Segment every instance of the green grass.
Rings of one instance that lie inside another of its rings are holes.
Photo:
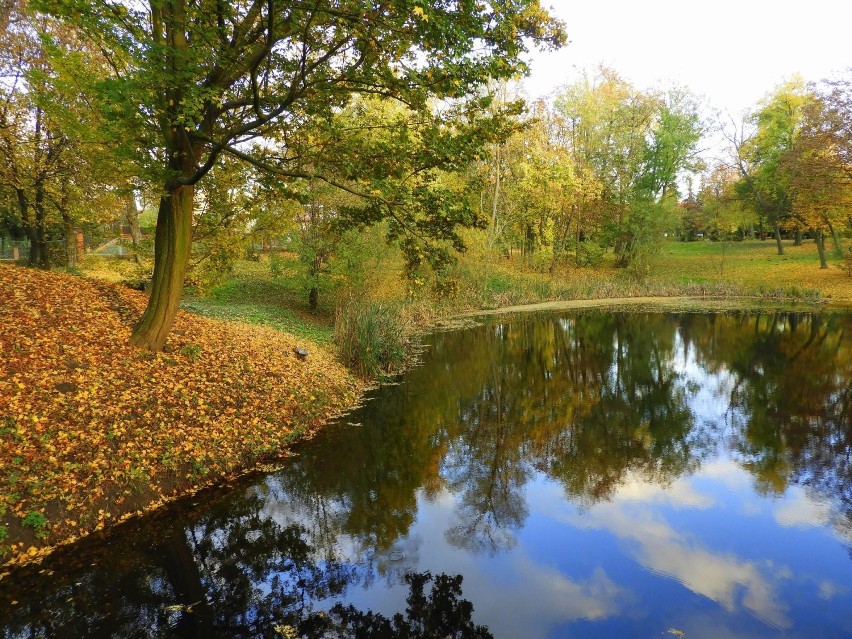
[[[182,309],[207,317],[268,326],[321,343],[330,343],[333,338],[333,300],[327,295],[320,295],[320,307],[314,312],[309,309],[307,303],[307,293],[296,275],[298,265],[286,262],[278,277],[274,277],[267,263],[243,261],[237,263],[230,278],[203,295],[188,293],[182,304]]]
[[[778,255],[775,242],[771,240],[737,242],[669,242],[664,244],[654,265],[653,278],[672,284],[682,283],[707,284],[731,283],[749,292],[761,293],[770,290],[818,291],[825,299],[852,300],[852,279],[844,271],[840,260],[828,255],[828,269],[821,269],[814,241],[807,241],[800,246],[794,246],[792,241],[783,242],[785,255]]]
[[[706,296],[736,298],[750,297],[774,301],[814,303],[827,300],[842,302],[852,300],[852,279],[846,273],[840,260],[829,256],[829,269],[820,269],[816,247],[812,241],[796,247],[792,241],[784,241],[785,254],[779,257],[774,240],[720,243],[668,241],[661,246],[652,259],[649,274],[641,278],[631,271],[614,267],[611,253],[606,254],[601,265],[594,268],[578,268],[568,264],[560,265],[553,275],[527,264],[517,255],[510,260],[498,259],[473,251],[459,261],[454,273],[460,282],[457,306],[491,309],[541,301],[648,296]]]
[[[195,298],[184,301],[181,306],[185,310],[208,318],[236,321],[268,326],[288,332],[298,337],[305,337],[321,343],[329,343],[332,339],[333,327],[326,320],[313,320],[281,306],[261,305],[250,303],[240,304],[228,301],[200,298]]]
[[[436,299],[425,292],[415,300],[405,299],[405,288],[399,276],[402,263],[381,263],[370,270],[374,277],[363,289],[362,300],[406,307],[409,327],[427,326],[439,316],[453,315],[465,310],[490,309],[545,301],[650,296],[707,296],[732,298],[751,297],[773,301],[814,303],[823,300],[852,302],[852,280],[843,269],[841,262],[829,254],[829,269],[821,270],[813,241],[797,246],[785,240],[785,255],[778,256],[774,240],[734,242],[665,242],[655,254],[649,274],[643,278],[612,265],[612,253],[605,254],[601,266],[583,269],[564,263],[552,275],[544,268],[550,260],[535,259],[526,263],[516,254],[510,261],[489,253],[472,238],[470,251],[460,257],[451,274],[457,281],[458,294],[453,299]],[[333,343],[336,300],[333,291],[320,290],[318,310],[310,311],[302,266],[294,255],[281,254],[268,261],[243,261],[236,263],[227,280],[203,294],[188,291],[182,306],[185,310],[208,317],[268,326],[325,344]],[[363,332],[351,330],[351,339]],[[365,338],[368,348],[377,346]],[[338,343],[343,352],[348,348]]]

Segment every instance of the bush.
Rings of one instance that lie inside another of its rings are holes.
[[[336,312],[334,332],[334,340],[346,364],[363,376],[374,378],[386,377],[400,372],[404,367],[407,357],[410,340],[406,322],[399,308],[387,304],[350,299],[348,303],[338,308]]]

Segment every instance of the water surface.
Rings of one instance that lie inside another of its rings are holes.
[[[659,636],[716,637],[852,637],[852,424],[850,418],[852,367],[852,315],[840,313],[694,314],[606,313],[597,311],[512,318],[473,329],[432,336],[424,363],[395,386],[383,388],[364,406],[306,446],[286,469],[217,492],[121,531],[105,542],[83,544],[35,570],[22,571],[0,582],[0,636],[277,636],[274,628],[340,602],[390,615],[406,608],[406,572],[462,574],[464,598],[474,603],[474,619],[500,638]]]

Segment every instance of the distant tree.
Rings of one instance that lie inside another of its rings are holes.
[[[734,165],[742,177],[736,188],[741,198],[751,203],[761,220],[773,229],[779,256],[784,253],[781,237],[781,225],[792,220],[792,193],[789,172],[783,168],[783,158],[792,148],[801,128],[804,110],[810,98],[805,84],[801,78],[794,78],[781,85],[759,105],[758,109],[742,125],[725,128],[725,134],[730,144]]]
[[[852,81],[846,79],[812,87],[814,97],[804,106],[800,133],[783,159],[784,167],[790,176],[790,185],[793,198],[792,212],[805,227],[813,230],[822,268],[827,268],[824,237],[827,233],[834,241],[835,251],[843,255],[838,231],[845,226],[851,226],[849,211],[852,204]]]
[[[695,152],[703,130],[697,101],[684,90],[673,90],[667,93],[640,92],[611,69],[602,68],[596,77],[587,77],[568,87],[557,97],[556,107],[565,123],[562,138],[569,147],[577,165],[598,183],[600,196],[597,200],[597,215],[601,218],[602,242],[615,250],[617,265],[624,267],[632,264],[641,270],[647,264],[640,264],[653,250],[673,214],[677,195],[676,184],[681,175],[697,168]]]
[[[38,31],[47,25],[37,25],[27,12],[25,2],[11,2],[0,36],[0,72],[4,80],[0,83],[0,146],[4,160],[0,165],[0,179],[8,193],[14,194],[17,207],[17,218],[30,242],[29,265],[45,268],[50,267],[50,256],[48,252],[48,208],[47,197],[48,183],[58,174],[60,157],[67,151],[67,138],[56,131],[45,112],[43,99],[48,87],[39,74],[43,75],[48,67],[45,50],[39,40]]]
[[[115,0],[33,0],[37,8],[78,26],[107,53],[115,71],[109,79],[79,78],[88,103],[110,116],[112,138],[162,189],[155,242],[155,267],[150,302],[131,336],[131,344],[156,351],[163,347],[178,307],[190,254],[195,187],[225,154],[288,179],[320,179],[366,199],[362,220],[371,221],[389,216],[398,219],[402,230],[442,230],[446,235],[464,215],[442,207],[439,199],[418,203],[418,211],[401,212],[400,201],[410,195],[399,180],[382,181],[359,156],[340,157],[338,163],[349,170],[341,176],[324,173],[290,151],[288,141],[307,123],[325,119],[347,104],[353,94],[371,94],[399,100],[443,130],[442,144],[420,159],[421,170],[449,161],[448,156],[471,157],[491,135],[481,113],[489,101],[467,96],[487,78],[507,78],[525,69],[521,58],[530,40],[558,47],[565,40],[561,25],[553,21],[535,0],[501,0],[485,4],[471,0],[430,2],[344,0],[332,3],[310,4],[278,0],[199,0],[152,1],[147,8]],[[455,136],[451,122],[463,123],[464,132]],[[447,105],[442,117],[434,100]]]
[[[56,260],[64,258],[67,265],[76,265],[76,228],[85,223],[101,222],[110,217],[116,207],[113,184],[119,172],[117,159],[104,146],[90,143],[86,134],[98,125],[78,109],[61,74],[64,64],[96,69],[103,60],[80,41],[76,32],[48,17],[33,15],[23,1],[12,2],[0,35],[0,72],[5,80],[0,83],[0,146],[5,160],[0,166],[0,181],[15,198],[17,223],[30,240],[29,265],[47,268]],[[51,49],[46,37],[75,52],[60,65],[51,65]]]

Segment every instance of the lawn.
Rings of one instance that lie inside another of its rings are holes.
[[[300,275],[297,260],[280,258],[276,262],[274,273],[268,262],[241,261],[236,263],[232,272],[227,279],[204,294],[188,291],[182,304],[183,309],[202,316],[266,326],[285,331],[299,338],[307,338],[320,343],[328,343],[332,340],[334,310],[333,303],[328,294],[320,294],[320,303],[316,311],[310,311],[307,302],[307,292]]]
[[[816,248],[812,241],[795,247],[792,241],[784,242],[785,255],[778,255],[774,240],[723,243],[711,242],[666,242],[654,263],[653,272],[656,277],[676,283],[702,283],[732,282],[750,289],[763,290],[770,288],[786,289],[795,287],[802,290],[811,289],[819,291],[825,299],[841,302],[852,302],[852,278],[846,274],[840,261],[832,256],[829,250],[829,269],[821,269]]]

